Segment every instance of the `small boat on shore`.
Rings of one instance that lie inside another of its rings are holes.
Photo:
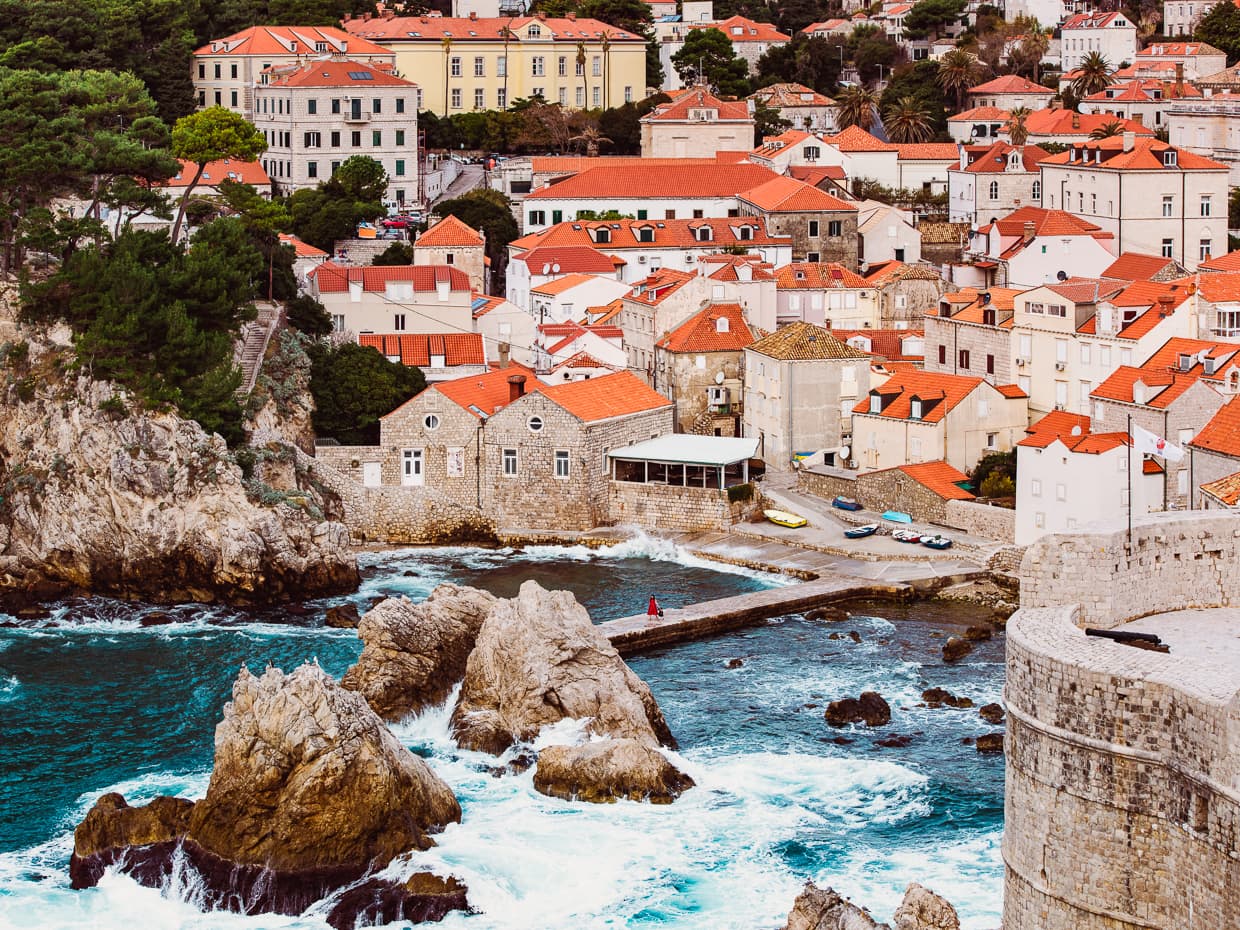
[[[858,511],[862,509],[861,504],[854,499],[841,495],[837,495],[832,502],[832,506],[839,509],[849,511]]]
[[[908,523],[912,522],[911,516],[907,513],[889,510],[882,514],[882,518],[893,522]]]
[[[921,538],[921,544],[930,548],[938,550],[944,550],[952,547],[952,540],[945,536],[936,534]]]
[[[896,530],[891,534],[893,539],[903,543],[915,544],[921,541],[922,537],[919,533],[909,530]]]
[[[851,539],[857,539],[867,537],[874,534],[879,528],[879,524],[873,524],[860,525],[844,531],[844,536]]]
[[[806,518],[798,515],[783,511],[771,509],[763,511],[764,515],[769,521],[778,525],[790,528],[798,528],[806,526],[808,522]]]

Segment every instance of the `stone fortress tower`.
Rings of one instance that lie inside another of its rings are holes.
[[[1021,608],[1008,625],[1006,701],[1007,712],[1004,930],[1237,930],[1240,926],[1240,518],[1199,512],[1150,515],[1135,526],[1130,544],[1126,529],[1044,537],[1027,551],[1021,569]],[[1154,632],[1171,648],[1164,654],[1086,635],[1084,627]]]

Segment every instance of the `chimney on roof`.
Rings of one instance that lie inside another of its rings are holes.
[[[1124,152],[1128,152],[1132,151],[1135,145],[1135,132],[1131,131],[1127,131],[1122,134],[1123,150]]]
[[[577,17],[575,12],[566,12],[566,18],[571,22],[575,22]]]
[[[476,11],[471,11],[468,18],[472,21],[477,21],[477,15]]]
[[[523,375],[517,374],[508,377],[509,391],[509,403],[514,402],[523,396],[525,392],[525,385],[527,378]]]
[[[1036,234],[1036,225],[1034,221],[1024,221],[1023,228],[1022,241],[1026,243],[1032,241]]]
[[[1183,96],[1184,90],[1184,65],[1182,61],[1175,64],[1175,88],[1177,96]]]
[[[499,342],[497,348],[499,364],[499,369],[505,369],[509,367],[510,359],[510,344],[507,342]]]
[[[1073,112],[1072,114],[1071,123],[1072,129],[1076,130],[1080,128],[1080,116],[1078,112]]]
[[[395,11],[391,10],[385,10],[382,14],[382,19],[386,21],[394,19],[396,15]]]

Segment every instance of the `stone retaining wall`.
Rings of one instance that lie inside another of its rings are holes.
[[[613,525],[635,524],[649,529],[684,532],[727,529],[744,518],[755,505],[752,500],[730,503],[726,491],[657,485],[610,480],[608,493],[609,519]]]
[[[944,524],[971,535],[1006,543],[1013,543],[1015,539],[1015,510],[1006,508],[962,500],[950,500],[946,502]]]
[[[1007,626],[1007,677],[1005,694],[1008,716],[1004,857],[1006,865],[1004,927],[1010,930],[1186,930],[1193,927],[1230,930],[1240,927],[1240,863],[1234,858],[1240,830],[1240,752],[1230,736],[1240,725],[1240,697],[1209,663],[1146,651],[1083,635],[1081,613],[1071,605],[1040,609],[1022,608]]]
[[[856,474],[833,470],[815,471],[802,470],[798,475],[798,490],[828,500],[840,495],[854,498],[868,510],[878,512],[894,509],[908,513],[916,522],[955,526],[950,522],[947,501],[899,469],[892,469]]]
[[[1008,715],[1004,856],[1006,866],[1004,926],[1008,930],[1240,929],[1240,697],[1229,669],[1191,656],[1150,652],[1084,635],[1083,626],[1112,628],[1139,616],[1193,607],[1233,606],[1239,601],[1240,520],[1201,513],[1152,515],[1135,525],[1131,546],[1125,529],[1117,526],[1095,533],[1044,537],[1026,550],[1021,569],[1021,609],[1008,621],[1006,699]]]

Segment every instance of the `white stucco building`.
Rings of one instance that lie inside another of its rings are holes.
[[[1018,148],[1000,140],[987,148],[961,146],[959,166],[949,170],[949,221],[964,222],[979,226],[1011,213],[1023,206],[1037,206],[1041,204],[1042,189],[1039,162],[1049,154],[1037,146],[1027,145]]]
[[[744,101],[723,101],[711,93],[708,87],[701,85],[682,91],[673,101],[657,106],[640,120],[642,157],[653,158],[709,158],[722,151],[748,151],[754,144],[754,120],[751,103]]]
[[[1097,52],[1114,68],[1133,63],[1137,50],[1137,29],[1124,12],[1090,12],[1073,15],[1064,22],[1061,33],[1062,51],[1062,69],[1065,74],[1079,67],[1082,61],[1092,52]]]

